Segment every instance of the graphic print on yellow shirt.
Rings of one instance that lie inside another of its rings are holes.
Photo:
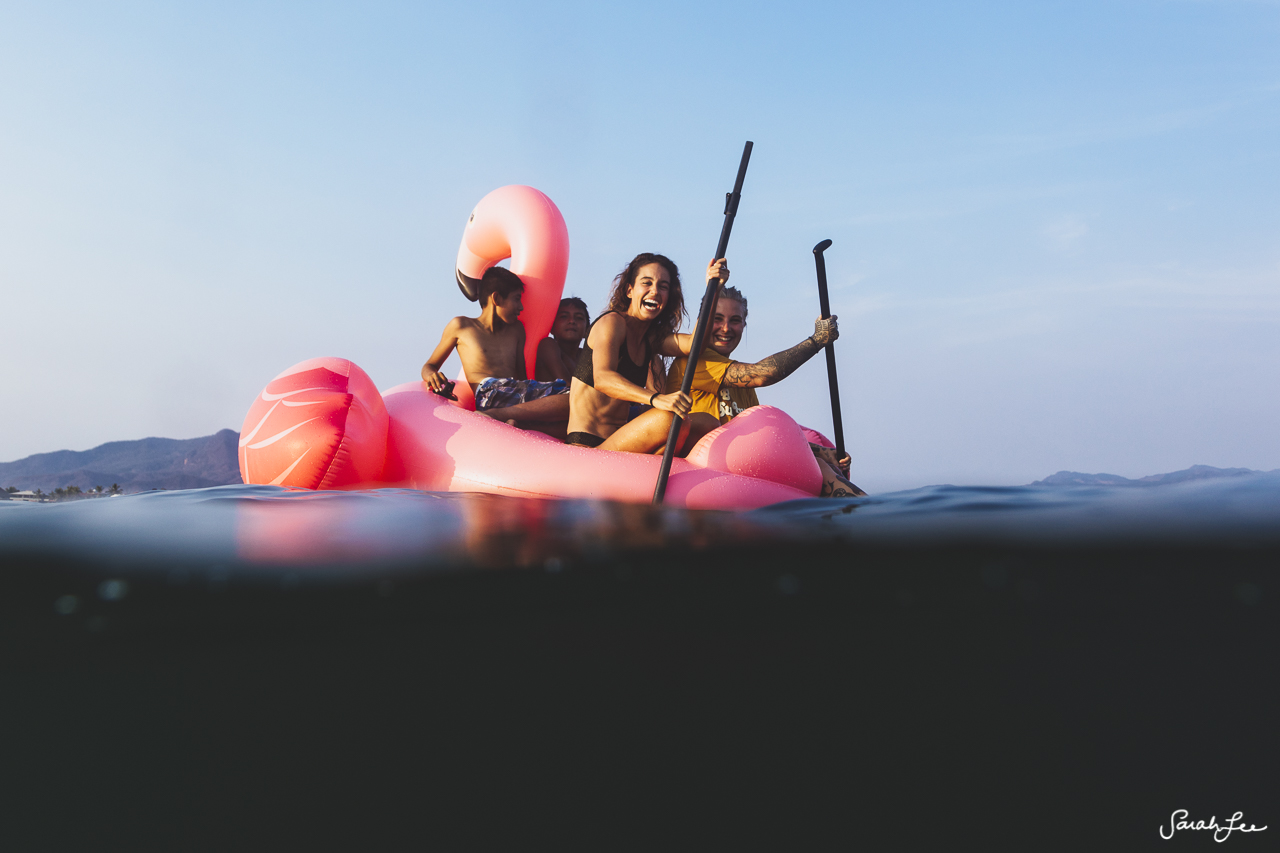
[[[709,348],[704,350],[703,356],[697,363],[691,388],[692,406],[691,411],[710,414],[724,424],[745,409],[760,405],[754,388],[742,388],[722,385],[723,378],[733,360]],[[666,394],[680,390],[687,360],[684,356],[674,360],[667,377]]]

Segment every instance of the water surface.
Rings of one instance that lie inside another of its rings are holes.
[[[581,560],[603,561],[622,553],[711,551],[752,546],[821,545],[837,553],[862,546],[960,546],[977,543],[1042,547],[1172,547],[1187,545],[1233,549],[1280,544],[1280,474],[1273,473],[1139,489],[1100,486],[1054,487],[935,486],[859,499],[794,501],[750,512],[701,511],[597,501],[562,501],[389,489],[363,492],[315,492],[257,485],[163,492],[53,504],[0,502],[0,552],[67,559],[108,570],[176,565],[262,574],[303,569],[343,576],[405,568],[437,570],[495,567],[551,568]]]

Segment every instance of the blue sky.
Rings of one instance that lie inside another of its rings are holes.
[[[277,371],[317,354],[351,357],[384,388],[414,379],[448,317],[471,310],[452,282],[452,263],[469,209],[493,187],[525,182],[551,195],[566,216],[573,250],[566,290],[599,309],[612,276],[639,250],[672,255],[697,292],[744,139],[756,144],[729,257],[752,311],[740,357],[754,361],[806,337],[817,312],[811,246],[831,237],[828,265],[843,336],[837,346],[855,481],[873,492],[933,483],[1022,483],[1065,469],[1138,476],[1200,464],[1280,468],[1280,3],[1171,0],[1067,3],[653,3],[627,8],[582,4],[4,4],[0,17],[0,357],[7,393],[0,459],[152,435],[190,437],[239,426],[254,395]],[[821,430],[830,425],[821,359],[760,396]]]

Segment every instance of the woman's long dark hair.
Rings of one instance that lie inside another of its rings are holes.
[[[664,255],[653,253],[640,253],[615,277],[608,303],[608,310],[626,314],[631,302],[626,293],[634,284],[641,267],[655,263],[662,265],[668,272],[671,280],[668,297],[660,314],[651,324],[645,339],[653,346],[678,331],[686,315],[681,284],[677,265]]]

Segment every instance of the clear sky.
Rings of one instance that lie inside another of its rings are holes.
[[[514,182],[543,189],[564,212],[573,248],[566,290],[600,309],[611,278],[637,251],[669,253],[697,294],[744,140],[756,145],[729,253],[734,282],[750,297],[749,329],[736,356],[752,362],[807,337],[818,310],[811,247],[824,237],[841,339],[836,345],[854,480],[872,492],[936,483],[1021,484],[1063,469],[1137,476],[1203,465],[1280,468],[1280,5],[1274,2],[1118,0],[1054,2],[708,3],[34,3],[0,3],[0,460],[145,436],[192,437],[239,426],[255,394],[280,370],[313,355],[348,356],[384,388],[415,379],[448,317],[473,311],[453,283],[453,263],[465,218],[486,191]],[[831,422],[821,358],[759,396],[826,432]]]

